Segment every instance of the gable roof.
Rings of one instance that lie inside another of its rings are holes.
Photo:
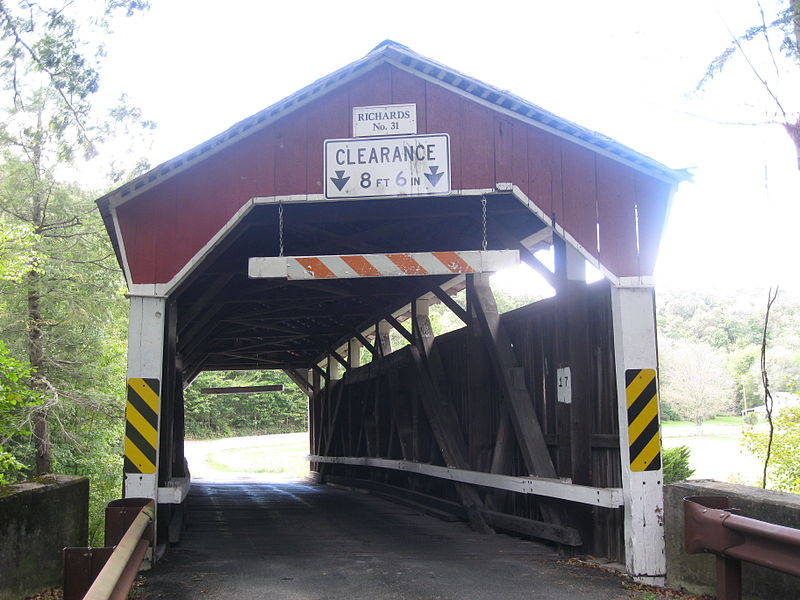
[[[483,104],[541,127],[557,135],[611,157],[659,179],[674,183],[690,179],[688,171],[672,169],[604,135],[571,122],[507,91],[499,89],[414,52],[407,47],[391,40],[385,40],[364,57],[318,80],[276,103],[241,121],[205,142],[167,161],[103,196],[96,201],[102,213],[106,214],[110,203],[121,204],[133,198],[153,186],[277,120],[337,87],[366,72],[383,64],[388,63],[429,80],[435,81]]]

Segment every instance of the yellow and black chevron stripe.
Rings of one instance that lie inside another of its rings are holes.
[[[149,474],[156,472],[156,467],[158,440],[158,419],[160,400],[159,396],[160,384],[159,379],[129,378],[127,386],[126,427],[124,445],[124,473]]]
[[[661,442],[660,438],[656,373],[656,369],[630,369],[625,371],[628,426],[628,436],[630,455],[630,465],[631,471],[655,471],[661,469]]]

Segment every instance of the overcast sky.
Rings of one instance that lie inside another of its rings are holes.
[[[719,122],[766,122],[771,117],[762,91],[745,65],[734,65],[700,94],[691,94],[710,60],[729,44],[731,31],[739,32],[759,18],[750,0],[674,0],[668,3],[645,0],[493,2],[270,2],[255,0],[230,0],[224,4],[207,0],[153,0],[151,12],[119,24],[109,43],[103,88],[111,94],[122,90],[158,124],[150,159],[154,165],[170,158],[365,54],[388,37],[426,56],[493,85],[508,90],[559,115],[610,136],[674,168],[692,167],[696,182],[680,186],[657,266],[658,285],[673,287],[765,287],[774,283],[800,290],[796,228],[800,215],[800,179],[791,142],[779,126],[727,125]],[[800,83],[783,75],[780,93],[800,104]]]

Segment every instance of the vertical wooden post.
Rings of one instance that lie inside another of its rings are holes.
[[[311,394],[309,404],[309,424],[310,438],[309,442],[311,455],[319,455],[321,450],[320,445],[320,416],[321,377],[318,369],[311,369]],[[311,463],[309,468],[313,471],[319,471],[319,463]]]
[[[381,320],[376,325],[375,345],[379,355],[382,356],[386,356],[392,352],[390,336],[391,326],[387,321]]]
[[[161,390],[165,328],[165,298],[134,296],[130,298],[127,378],[128,382],[128,403],[126,409],[126,431],[125,450],[126,462],[124,491],[125,497],[144,497],[156,499],[158,478],[158,432],[160,424]],[[153,412],[143,416],[147,421],[154,412],[156,424],[155,432],[150,432],[146,425],[138,420],[136,413],[144,413],[145,407],[138,406],[143,395],[142,403]],[[138,460],[140,453],[145,454],[148,449],[145,444],[154,448],[155,461],[148,461],[145,455]]]
[[[654,291],[653,287],[612,287],[612,308],[620,437],[620,449],[625,510],[625,531],[626,565],[629,574],[639,581],[663,586],[666,567],[665,560],[664,523],[660,437],[656,377],[657,365],[656,329]],[[650,425],[644,427],[641,418],[646,418]]]
[[[558,237],[553,236],[557,309],[557,360],[554,384],[557,392],[558,474],[562,477],[568,477],[575,484],[592,486],[592,452],[591,441],[594,430],[594,408],[592,404],[592,368],[587,299],[585,258],[574,247]],[[592,509],[584,505],[573,505],[568,509],[571,524],[579,530],[584,543],[590,548],[594,531]]]
[[[327,360],[327,368],[329,376],[329,381],[339,380],[342,377],[340,363],[334,359],[331,355],[328,355]]]
[[[360,360],[362,344],[355,338],[351,338],[348,343],[348,353],[347,358],[350,368],[357,368],[360,364]]]
[[[434,336],[429,317],[429,311],[430,303],[428,300],[419,298],[411,303],[412,315],[412,332],[418,346],[426,357],[430,352],[430,349],[433,342]]]
[[[161,421],[161,403],[165,333],[165,298],[158,297],[132,296],[130,300],[129,320],[127,384],[126,425],[124,444],[124,496],[150,498],[157,501],[158,489],[159,444]],[[147,558],[153,562],[154,554],[150,551]]]

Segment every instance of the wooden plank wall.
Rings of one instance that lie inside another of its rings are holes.
[[[554,464],[560,477],[573,478],[575,482],[598,487],[621,487],[621,482],[612,327],[609,285],[605,281],[578,287],[568,303],[554,297],[502,315],[503,322],[510,335]],[[445,465],[420,401],[419,381],[408,346],[357,370],[321,390],[313,399],[313,439],[318,441],[314,452],[329,456],[362,456],[409,460],[439,465]],[[489,472],[504,404],[478,327],[469,326],[434,339],[447,377],[440,387],[458,416],[458,427],[466,443],[470,470]],[[585,545],[579,551],[624,562],[623,520],[622,509],[607,509],[559,501],[568,521],[565,525],[578,529]],[[460,500],[453,483],[421,475],[364,467],[326,464],[317,466],[326,474],[362,479],[399,486],[456,502]],[[571,373],[582,375],[584,383],[570,406],[557,403],[556,370],[563,365],[565,339],[564,323],[571,321],[571,311],[578,311],[588,323],[578,335],[584,351],[572,354]],[[483,501],[493,510],[536,520],[544,520],[536,497],[508,492],[491,492],[479,488]],[[507,474],[527,475],[521,453],[516,448]],[[574,423],[588,424],[585,432]],[[581,357],[584,364],[576,364],[576,357]]]

